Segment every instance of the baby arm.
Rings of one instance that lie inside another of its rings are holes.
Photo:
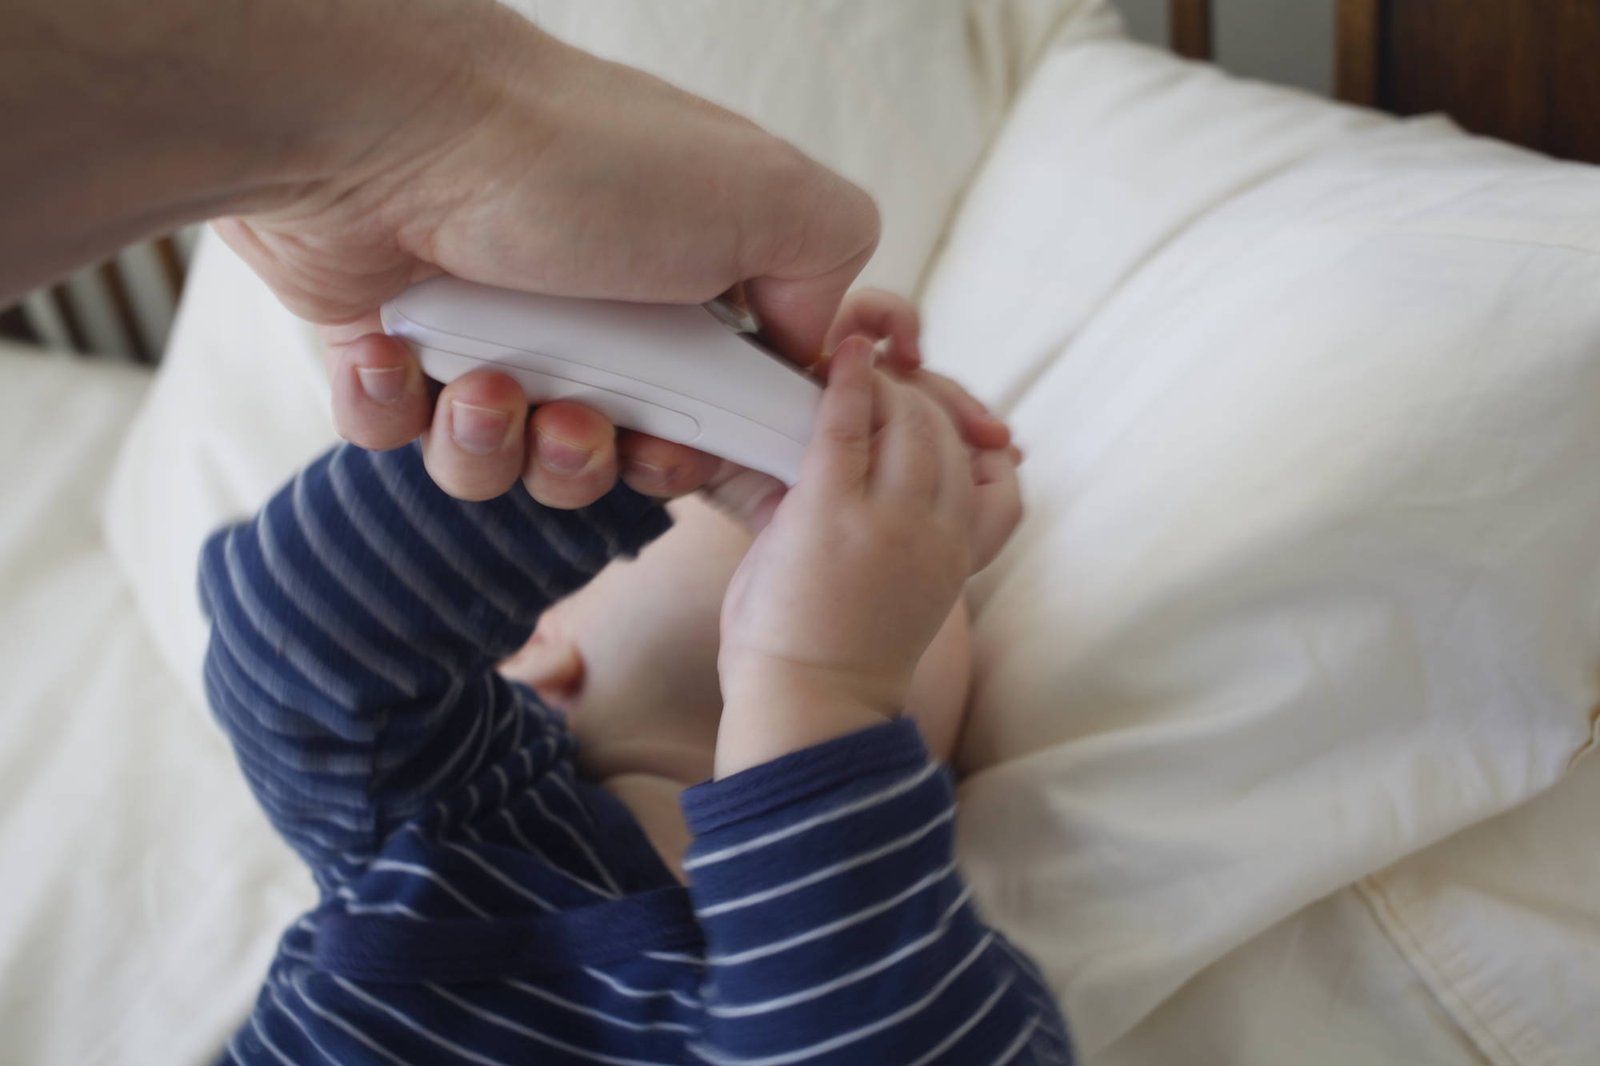
[[[977,915],[954,859],[954,802],[948,775],[930,760],[913,724],[898,717],[916,664],[975,566],[990,559],[1016,523],[1020,507],[1014,470],[1004,451],[969,456],[951,422],[924,393],[871,371],[864,342],[846,342],[836,357],[800,482],[780,503],[732,582],[724,608],[721,671],[726,699],[718,740],[716,781],[685,794],[685,811],[696,838],[685,865],[707,944],[707,1021],[701,1053],[708,1061],[973,1062],[1069,1062],[1065,1025],[1033,966]]]
[[[800,751],[685,793],[685,811],[696,839],[686,863],[695,906],[707,944],[707,1013],[701,1055],[708,1061],[822,1061],[846,1063],[1070,1063],[1071,1055],[1063,1020],[1034,966],[980,918],[953,858],[954,799],[948,773],[931,761],[912,722],[901,719]]]
[[[592,578],[613,556],[634,553],[669,525],[661,506],[620,486],[587,509],[558,512],[535,503],[520,486],[493,500],[470,504],[448,497],[427,476],[417,446],[376,453],[342,445],[307,467],[251,520],[216,533],[202,550],[200,587],[213,630],[205,668],[208,695],[256,795],[279,830],[314,868],[370,854],[396,826],[425,807],[440,791],[470,778],[527,728],[521,696],[494,672],[494,664],[521,645],[545,607]]]

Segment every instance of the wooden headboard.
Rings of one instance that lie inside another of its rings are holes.
[[[1600,0],[1337,0],[1336,95],[1343,100],[1404,115],[1444,111],[1468,129],[1559,156],[1600,164]],[[1173,50],[1195,58],[1211,58],[1212,0],[1170,0]]]
[[[1600,164],[1600,3],[1595,0],[1340,0],[1339,15],[1338,92],[1341,98],[1404,114],[1444,110],[1468,129],[1566,158]]]

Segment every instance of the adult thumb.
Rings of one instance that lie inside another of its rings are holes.
[[[768,221],[780,221],[779,234],[767,234],[757,245],[769,254],[760,259],[743,262],[745,299],[761,320],[763,338],[800,365],[810,366],[820,356],[827,331],[846,293],[877,247],[881,222],[875,203],[866,192],[833,172],[811,163],[805,195],[792,195],[769,205]]]
[[[825,336],[846,294],[870,255],[869,251],[821,276],[799,280],[763,277],[744,282],[745,297],[761,324],[761,336],[772,346],[799,365],[810,366],[822,356]]]

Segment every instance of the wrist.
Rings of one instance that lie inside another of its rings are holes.
[[[748,659],[734,664],[724,662],[721,671],[724,705],[718,731],[714,773],[719,779],[794,752],[893,720],[901,715],[906,685],[899,679],[867,672],[840,670],[793,662]]]
[[[274,0],[252,18],[273,25],[266,35],[282,44],[264,48],[258,34],[249,49],[259,59],[243,80],[254,86],[250,101],[240,101],[248,126],[233,147],[249,171],[267,176],[271,193],[232,212],[287,209],[285,217],[314,212],[369,185],[403,183],[414,169],[464,136],[511,94],[515,79],[540,66],[552,40],[521,16],[491,0],[416,0],[398,6],[385,0]],[[290,76],[283,66],[283,54],[293,56]]]
[[[0,176],[9,209],[0,221],[0,244],[15,253],[0,271],[0,296],[24,290],[138,239],[212,216],[290,209],[339,197],[399,161],[424,152],[493,106],[485,81],[505,80],[513,57],[550,40],[532,25],[488,0],[430,0],[400,5],[372,0],[257,0],[220,6],[207,0],[162,0],[158,3],[17,0],[0,43],[0,97],[31,102],[8,117],[7,149],[30,164]]]

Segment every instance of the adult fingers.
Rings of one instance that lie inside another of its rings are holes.
[[[616,435],[611,423],[603,416],[578,403],[558,401],[538,406],[528,420],[526,435],[526,462],[521,471],[524,484],[535,499],[546,506],[561,509],[572,509],[589,505],[611,490],[617,481]]]
[[[401,342],[385,335],[368,333],[347,342],[328,346],[325,353],[335,424],[342,437],[362,447],[377,450],[395,448],[416,438],[429,427],[434,404],[425,378],[412,352]]]
[[[617,453],[623,480],[636,491],[652,496],[674,498],[694,491],[706,484],[719,469],[722,461],[715,457],[686,446],[634,431],[623,431],[617,437]]]
[[[432,426],[423,439],[425,465],[431,477],[450,494],[465,500],[491,499],[507,490],[517,479],[522,467],[523,434],[527,405],[522,389],[507,376],[482,370],[460,378],[443,389],[434,408]]]
[[[847,291],[876,247],[881,225],[877,209],[867,192],[796,152],[786,156],[786,173],[779,179],[762,181],[741,230],[746,238],[740,265],[746,296],[762,322],[764,336],[793,360],[808,367],[822,351],[825,335]]]
[[[778,504],[786,493],[786,486],[776,478],[723,461],[713,476],[702,488],[703,495],[712,505],[741,523],[752,533],[759,533],[770,521]]]

